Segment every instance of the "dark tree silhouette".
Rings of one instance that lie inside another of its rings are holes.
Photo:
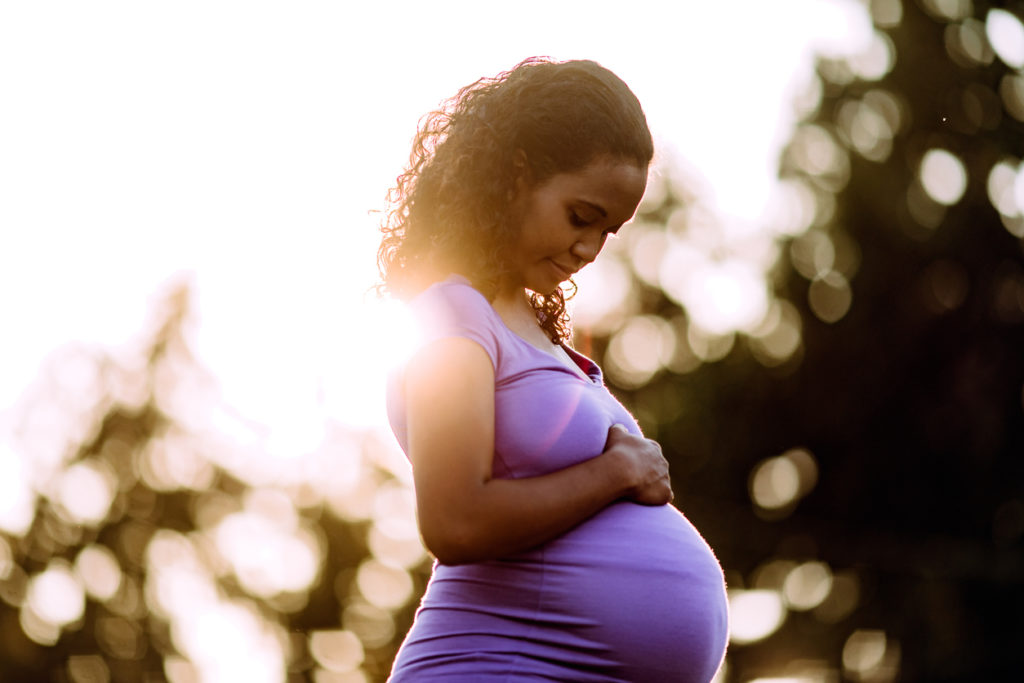
[[[1024,668],[1020,611],[1024,604],[1024,250],[1021,209],[1009,195],[1024,149],[1024,79],[996,55],[985,33],[986,14],[1003,3],[872,1],[877,36],[873,52],[851,60],[819,61],[815,112],[801,123],[782,157],[779,171],[798,217],[773,273],[776,305],[798,313],[802,341],[786,358],[766,356],[758,334],[743,335],[717,362],[683,363],[684,374],[663,370],[644,383],[620,382],[619,392],[671,457],[679,506],[709,538],[734,588],[780,588],[794,566],[826,567],[833,577],[831,594],[813,610],[791,602],[785,623],[764,641],[730,646],[728,680],[801,673],[855,680],[1008,680]],[[775,509],[751,502],[755,471],[790,449],[806,449],[791,462],[810,464],[812,475],[792,501]],[[634,312],[677,320],[677,340],[686,339],[687,312],[660,288],[634,275]],[[661,224],[685,238],[691,227],[672,224],[669,215],[698,215],[677,178],[661,203],[643,207],[639,225]],[[614,369],[615,334],[586,341]],[[619,254],[636,264],[639,246],[625,237]],[[1005,5],[1020,19],[1024,3]]]

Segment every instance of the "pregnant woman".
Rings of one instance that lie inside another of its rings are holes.
[[[529,59],[505,73],[470,85],[421,122],[408,168],[394,188],[379,255],[384,290],[408,302],[423,331],[413,354],[392,374],[388,390],[388,414],[398,440],[412,463],[421,535],[437,561],[413,625],[396,657],[390,681],[605,681],[638,682],[710,681],[722,661],[728,633],[723,573],[705,540],[673,506],[667,464],[657,443],[643,437],[634,419],[606,389],[599,366],[571,348],[563,287],[633,215],[644,192],[653,146],[641,105],[623,81],[595,62]]]

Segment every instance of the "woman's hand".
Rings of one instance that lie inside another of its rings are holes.
[[[622,464],[626,481],[630,482],[628,492],[625,497],[637,503],[648,505],[661,505],[671,502],[673,498],[668,463],[664,457],[660,446],[656,441],[629,433],[621,424],[615,424],[609,430],[604,453],[617,458]]]

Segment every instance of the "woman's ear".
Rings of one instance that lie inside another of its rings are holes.
[[[528,190],[532,184],[531,177],[527,156],[524,150],[518,148],[513,155],[512,162],[513,172],[515,175],[515,190],[517,194],[521,194]]]

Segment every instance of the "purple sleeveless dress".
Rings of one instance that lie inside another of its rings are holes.
[[[525,681],[580,681],[636,683],[709,682],[723,659],[727,638],[727,605],[722,571],[712,551],[696,529],[672,505],[646,506],[619,500],[558,538],[538,547],[498,560],[454,566],[437,563],[412,627],[396,657],[390,681],[508,682]],[[492,474],[505,479],[543,475],[601,454],[611,425],[619,422],[638,435],[637,422],[605,388],[598,365],[568,348],[570,355],[590,377],[589,382],[511,331],[485,298],[463,278],[454,276],[425,290],[410,304],[426,341],[455,336],[471,339],[485,349],[495,368],[495,450]],[[388,383],[388,416],[400,445],[407,451],[405,409],[399,368]]]

